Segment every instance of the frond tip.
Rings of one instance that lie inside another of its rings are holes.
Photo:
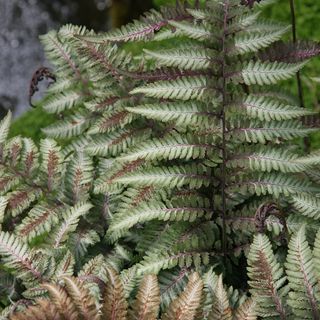
[[[163,316],[162,320],[169,320],[173,319],[182,320],[193,320],[196,314],[196,312],[200,305],[201,301],[202,292],[203,286],[203,281],[196,272],[190,276],[188,284],[182,294],[178,298],[174,300],[168,308],[167,312]]]
[[[158,317],[160,301],[160,291],[157,278],[155,275],[146,275],[141,282],[139,288],[137,296],[133,306],[131,317],[132,320],[156,320]]]
[[[273,253],[271,244],[267,236],[258,233],[254,238],[248,258],[248,274],[250,279],[249,283],[251,287],[251,292],[257,303],[257,312],[259,316],[263,316],[267,315],[271,317],[279,317],[279,319],[287,319],[287,313],[284,298],[287,289],[284,286],[286,279],[282,268],[276,259]]]

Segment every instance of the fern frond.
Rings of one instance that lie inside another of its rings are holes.
[[[173,221],[195,221],[196,219],[204,216],[209,218],[213,212],[208,206],[208,204],[203,201],[202,205],[199,203],[190,204],[186,202],[178,203],[173,204],[153,203],[147,203],[130,210],[118,214],[112,219],[111,224],[108,230],[108,233],[111,240],[115,240],[122,236],[125,232],[138,223],[144,223],[156,219],[166,221],[168,220]]]
[[[32,241],[36,237],[45,233],[49,233],[53,227],[59,222],[58,216],[57,207],[51,207],[44,203],[42,204],[40,203],[30,210],[28,214],[17,227],[15,230],[16,234],[24,241]]]
[[[1,149],[3,152],[4,143],[6,142],[9,132],[10,125],[11,123],[12,115],[11,111],[8,111],[7,115],[1,120],[0,125],[0,143]]]
[[[166,310],[171,303],[183,290],[187,284],[189,271],[186,267],[182,269],[178,268],[176,269],[172,269],[168,271],[162,271],[158,276],[161,294],[161,309]]]
[[[61,224],[62,225],[57,226],[56,230],[54,230],[52,237],[52,238],[54,242],[54,247],[57,248],[61,245],[61,243],[67,240],[67,234],[76,230],[80,217],[88,213],[88,212],[92,207],[91,203],[87,203],[79,202],[79,203],[63,212],[62,215],[63,220]]]
[[[315,273],[317,280],[319,286],[320,282],[320,230],[318,227],[317,231],[315,241],[314,241],[313,256],[314,265]]]
[[[96,306],[96,302],[91,295],[90,292],[78,279],[70,277],[64,277],[63,280],[65,284],[68,293],[76,307],[79,312],[79,316],[86,320],[96,320],[100,319],[100,314],[99,314]]]
[[[102,117],[92,126],[90,128],[88,132],[89,136],[94,134],[110,132],[116,129],[121,128],[131,123],[134,119],[134,118],[133,114],[123,110],[114,110],[116,111],[105,113],[104,113]]]
[[[98,255],[88,261],[82,268],[78,274],[78,277],[83,280],[84,280],[93,276],[96,277],[106,280],[105,270],[106,264],[106,260],[104,256],[100,254]]]
[[[319,43],[310,41],[298,41],[294,43],[292,42],[287,43],[282,41],[278,41],[268,48],[264,50],[259,54],[259,58],[263,61],[279,61],[287,63],[295,63],[306,60],[319,55],[320,53],[320,47]]]
[[[71,92],[66,92],[58,94],[56,94],[52,96],[46,100],[46,103],[44,103],[44,108],[46,112],[51,113],[59,113],[63,111],[68,110],[72,108],[77,104],[81,103],[81,98],[80,94],[73,91],[69,91]]]
[[[100,240],[99,234],[95,230],[89,229],[81,229],[69,235],[67,246],[70,248],[77,261],[81,261],[88,253],[90,245],[91,246],[93,246],[99,242]],[[96,229],[100,231],[101,227]]]
[[[127,320],[127,303],[125,298],[124,289],[120,279],[116,272],[111,268],[107,268],[108,281],[106,285],[104,300],[102,309],[103,315],[106,319],[119,320]]]
[[[45,139],[40,141],[40,149],[42,157],[41,169],[46,177],[47,181],[47,187],[49,191],[53,190],[56,186],[58,182],[59,176],[61,172],[61,166],[62,160],[61,149],[54,140]]]
[[[155,275],[145,275],[140,284],[136,299],[133,305],[133,308],[130,319],[135,320],[156,320],[158,317],[160,301],[160,291],[157,278]]]
[[[320,317],[318,301],[316,297],[319,295],[319,289],[313,265],[313,259],[311,250],[306,239],[305,226],[302,226],[298,232],[293,235],[289,243],[289,248],[286,265],[289,285],[292,291],[289,292],[288,304],[290,305],[295,315],[301,318],[311,318],[315,319]]]
[[[186,185],[190,186],[190,188],[195,189],[201,188],[203,186],[208,186],[212,180],[212,178],[208,169],[202,165],[187,165],[183,166],[157,167],[150,169],[146,169],[142,171],[137,171],[133,173],[128,174],[122,177],[114,179],[114,183],[138,186],[153,186],[173,188],[180,188]]]
[[[117,161],[133,161],[138,159],[153,160],[162,160],[183,159],[187,160],[192,159],[200,159],[206,157],[211,157],[213,154],[213,145],[208,142],[207,139],[196,138],[192,136],[171,135],[167,137],[159,139],[154,139],[149,142],[143,143],[133,149],[126,154],[117,158]]]
[[[155,83],[148,84],[144,86],[133,89],[130,93],[133,94],[143,94],[149,97],[159,98],[166,99],[176,99],[186,101],[191,99],[200,100],[205,100],[209,90],[207,84],[207,78],[203,77],[187,77],[176,80],[170,81],[159,81]]]
[[[297,194],[292,196],[292,202],[293,206],[297,211],[303,215],[314,219],[317,220],[320,218],[320,199],[314,196],[305,194]]]
[[[86,78],[79,66],[76,58],[74,52],[71,41],[61,34],[55,31],[50,31],[45,35],[40,37],[41,40],[44,46],[47,57],[52,61],[57,68],[56,72],[59,76],[58,78],[66,79],[70,76],[80,82],[80,86],[83,87],[84,91],[87,91],[87,87],[88,83]],[[75,33],[83,34],[87,31],[81,27],[79,28],[72,26]],[[51,101],[54,103],[55,98],[53,96]],[[62,28],[61,31],[66,30],[65,28]],[[60,107],[56,105],[58,108]],[[65,101],[68,104],[69,103]]]
[[[287,319],[288,313],[284,299],[287,290],[285,286],[286,278],[282,268],[276,259],[273,253],[271,244],[266,235],[259,234],[254,237],[248,258],[248,275],[250,279],[249,283],[251,288],[250,291],[256,301],[256,309],[258,316],[265,317],[277,317],[280,319]]]
[[[256,303],[254,299],[250,298],[248,298],[243,304],[238,307],[234,315],[234,320],[255,320],[257,319],[256,310]]]
[[[5,195],[8,191],[15,188],[21,181],[20,177],[10,173],[6,173],[8,174],[2,174],[0,177],[0,193],[1,195]]]
[[[5,197],[0,197],[0,232],[2,228],[2,224],[4,220],[5,216],[5,211],[8,203],[8,199]]]
[[[170,25],[176,28],[176,32],[180,32],[179,33],[188,37],[192,39],[203,41],[209,40],[212,39],[213,35],[209,30],[204,27],[200,25],[201,26],[187,22],[170,21]]]
[[[65,194],[70,200],[74,204],[80,201],[84,201],[88,200],[89,194],[90,189],[93,181],[93,169],[94,171],[92,160],[89,156],[82,152],[77,152],[70,161],[67,167],[67,171],[66,175],[65,180],[66,187]]]
[[[215,53],[200,47],[195,49],[191,51],[189,48],[179,49],[164,50],[156,52],[144,49],[144,51],[148,57],[155,59],[158,66],[167,67],[177,67],[183,70],[204,70],[208,69],[211,63],[211,56]]]
[[[202,294],[203,282],[197,273],[194,273],[190,275],[188,284],[182,294],[171,303],[166,312],[163,316],[161,320],[169,320],[173,319],[180,320],[193,320],[200,305]]]
[[[309,154],[305,156],[300,157],[298,160],[303,164],[310,166],[318,166],[320,163],[320,154],[319,150],[315,150],[317,151],[312,152]]]
[[[0,231],[0,253],[3,257],[2,258],[3,263],[9,268],[13,268],[14,272],[18,275],[16,276],[24,280],[43,281],[42,271],[38,269],[36,262],[32,257],[32,255],[26,244],[22,243],[22,241],[13,235],[6,232]]]
[[[8,193],[7,198],[8,196],[8,206],[7,211],[14,217],[20,214],[26,209],[30,206],[30,204],[38,199],[42,196],[42,192],[40,188],[25,187],[21,187],[12,192]]]
[[[301,117],[303,116],[314,114],[314,112],[300,108],[301,107],[287,105],[282,103],[278,100],[267,97],[256,95],[248,95],[240,104],[236,103],[231,108],[232,111],[237,112],[241,111],[251,118],[255,118],[264,121],[268,121],[277,120],[275,121],[288,120]]]
[[[204,127],[209,127],[216,118],[216,114],[205,105],[199,102],[191,102],[187,101],[183,103],[178,102],[155,104],[141,105],[141,106],[126,108],[128,111],[144,116],[149,119],[152,119],[165,122],[175,121],[176,125],[181,126],[196,126],[201,128]]]
[[[305,64],[305,62],[302,62],[293,64],[289,64],[278,62],[269,63],[267,62],[254,62],[250,61],[248,65],[244,66],[241,72],[242,77],[243,81],[246,85],[254,85],[256,84],[261,86],[264,85],[268,85],[275,84],[279,81],[288,79],[295,75]]]
[[[232,315],[227,294],[223,286],[222,277],[222,275],[220,275],[217,280],[216,284],[215,285],[213,296],[213,304],[211,313],[209,315],[208,320],[230,320],[232,319]]]
[[[103,135],[94,136],[94,140],[90,143],[85,146],[85,152],[92,156],[99,156],[103,157],[116,156],[127,151],[131,147],[144,141],[151,135],[151,131],[149,128],[145,129],[136,128],[128,129],[125,128]]]
[[[137,273],[140,275],[152,273],[156,274],[161,270],[171,269],[178,266],[183,267],[190,267],[193,265],[198,269],[202,266],[208,265],[209,263],[210,254],[206,250],[202,252],[191,250],[192,251],[178,252],[166,251],[158,253],[153,252],[144,257],[144,260],[138,264],[137,269]]]
[[[6,316],[10,316],[9,320],[53,320],[61,318],[61,314],[58,311],[52,304],[49,299],[39,299],[38,301],[38,305],[34,306],[30,306],[25,310],[21,312],[12,314],[12,312],[9,313],[11,314]],[[76,320],[75,315],[71,315],[71,316],[70,320]],[[66,314],[68,314],[68,311],[66,311]]]
[[[57,285],[48,283],[44,283],[46,284],[42,284],[43,288],[47,290],[50,296],[51,302],[59,313],[61,315],[66,318],[71,320],[75,320],[78,319],[78,314],[75,306],[71,299],[63,288]]]
[[[38,168],[39,164],[39,154],[38,149],[34,142],[31,139],[25,138],[23,140],[23,147],[21,153],[21,160],[25,175],[30,176],[36,174],[36,169]]]
[[[70,251],[66,251],[68,252],[66,253],[58,264],[55,271],[55,276],[57,279],[61,279],[63,277],[69,276],[69,277],[73,276],[74,272],[75,262],[75,260],[73,256]]]
[[[239,54],[243,54],[251,52],[257,52],[259,49],[267,47],[274,42],[280,39],[284,34],[290,30],[290,25],[278,30],[270,30],[269,32],[247,33],[242,34],[244,35],[239,35],[235,37],[235,48],[234,53]]]
[[[241,127],[233,129],[230,133],[235,139],[242,139],[250,143],[259,143],[264,144],[268,141],[272,141],[276,139],[280,139],[289,140],[296,138],[302,138],[315,131],[315,128],[307,128],[303,127],[300,121],[296,120],[288,120],[280,122],[276,121],[271,121],[264,124],[260,122],[251,122],[248,127]]]
[[[88,117],[88,113],[81,111],[73,115],[69,116],[64,119],[42,129],[46,136],[53,138],[71,138],[75,136],[78,136],[84,132],[90,125],[92,121]]]
[[[83,37],[84,40],[98,43],[109,42],[121,42],[136,41],[145,40],[153,36],[154,32],[167,25],[170,19],[174,20],[175,19],[180,20],[187,14],[181,10],[174,10],[167,12],[159,12],[155,10],[152,10],[148,12],[140,19],[141,21],[136,20],[120,28],[103,35]]]
[[[113,162],[109,160],[100,163],[101,168],[100,171],[102,174],[96,182],[94,188],[94,192],[96,193],[109,192],[116,193],[121,189],[121,185],[116,181],[120,178],[125,176],[130,173],[140,169],[144,165],[144,161],[140,159],[129,163],[120,164]]]
[[[247,191],[257,194],[258,196],[270,194],[277,198],[281,195],[289,196],[301,193],[307,193],[316,192],[317,188],[312,185],[308,180],[301,180],[295,177],[279,173],[275,174],[271,173],[272,174],[262,174],[257,177],[253,177],[247,180],[246,179],[232,187],[231,190],[233,190],[236,188],[240,188],[240,191],[246,192]]]
[[[305,171],[309,167],[297,161],[299,160],[298,155],[297,155],[288,151],[284,149],[267,147],[268,148],[261,148],[256,151],[251,151],[251,150],[246,153],[234,155],[228,162],[228,166],[236,168],[237,167],[249,169],[253,171],[271,172],[272,170],[279,171],[284,173],[293,172],[301,172]]]

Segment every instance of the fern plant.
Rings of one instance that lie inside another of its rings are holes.
[[[1,194],[0,205],[0,253],[3,257],[2,264],[11,291],[3,306],[9,305],[12,296],[17,303],[4,310],[4,314],[28,300],[40,299],[39,306],[28,309],[28,316],[41,318],[46,307],[48,319],[55,318],[109,318],[117,305],[120,318],[138,319],[149,289],[155,293],[150,317],[158,317],[159,296],[154,274],[159,275],[161,318],[166,319],[256,319],[255,313],[261,317],[318,317],[318,284],[313,273],[314,263],[301,226],[307,225],[310,236],[319,229],[319,150],[304,155],[299,145],[302,139],[318,129],[307,124],[314,112],[300,107],[295,97],[278,89],[276,85],[292,77],[306,64],[307,60],[319,54],[319,44],[311,42],[286,43],[279,40],[289,30],[289,26],[260,19],[261,9],[273,1],[208,0],[190,5],[177,2],[177,7],[148,12],[141,20],[107,33],[97,34],[84,28],[67,25],[42,37],[47,56],[55,66],[55,81],[41,105],[46,111],[57,115],[57,122],[43,130],[49,138],[42,141],[39,149],[31,140],[17,137],[7,141],[10,114],[1,122],[0,133]],[[225,290],[221,281],[208,268],[225,275],[226,282],[246,291],[246,256],[253,239],[248,261],[253,300],[244,300],[246,296],[233,289]],[[142,54],[130,54],[125,42],[151,41],[158,48],[165,40],[167,49],[155,50],[145,49]],[[272,251],[267,231],[278,256],[283,257],[289,242],[285,277]],[[144,275],[148,275],[143,281],[134,307],[131,301],[133,290]],[[101,310],[99,296],[105,283],[109,286],[105,306]],[[194,270],[203,276],[193,275],[185,293],[181,293]],[[53,302],[50,306],[44,298],[48,292]],[[301,278],[301,267],[306,269],[306,278]],[[114,305],[107,304],[114,298],[119,298]],[[121,272],[121,283],[115,272]],[[298,297],[301,304],[293,304]]]

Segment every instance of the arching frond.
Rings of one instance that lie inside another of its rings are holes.
[[[248,298],[242,305],[238,307],[234,315],[234,320],[255,320],[257,319],[256,310],[256,303],[254,299],[250,298]]]
[[[206,105],[199,102],[173,102],[169,104],[166,103],[142,105],[140,106],[127,108],[128,111],[144,116],[147,118],[156,120],[166,122],[174,121],[178,126],[196,126],[201,128],[205,127],[209,127],[215,119],[216,115],[213,111],[209,109]]]
[[[71,299],[63,288],[57,285],[53,284],[45,283],[47,284],[43,284],[43,288],[47,290],[49,292],[51,300],[59,314],[62,315],[68,319],[73,320],[77,320],[78,316],[75,305],[73,304]]]
[[[256,302],[256,309],[258,316],[267,317],[277,317],[280,319],[286,319],[288,314],[287,308],[284,299],[286,293],[288,289],[285,286],[286,278],[282,268],[276,259],[273,253],[271,244],[266,235],[259,234],[254,237],[254,240],[251,246],[248,258],[248,275],[250,279],[249,283],[251,288],[250,290]]]
[[[177,67],[184,70],[204,70],[208,69],[211,63],[211,56],[213,55],[213,51],[212,53],[205,49],[200,47],[195,49],[191,51],[186,47],[182,49],[165,50],[156,52],[144,49],[144,51],[147,55],[156,60],[157,65],[167,67]]]
[[[136,208],[117,214],[112,220],[108,232],[111,239],[114,240],[122,236],[125,232],[138,223],[144,223],[156,219],[166,221],[170,220],[173,221],[194,221],[198,218],[205,216],[207,218],[211,216],[213,212],[204,200],[200,206],[200,201],[197,203],[188,203],[188,201],[180,201],[180,203],[171,204],[157,203],[144,203]]]
[[[131,91],[131,94],[143,94],[149,97],[159,98],[166,99],[174,99],[186,101],[191,99],[198,100],[205,100],[206,96],[208,96],[210,90],[207,85],[207,79],[204,77],[187,77],[181,79],[170,81],[160,81],[146,85],[146,86],[139,87]]]
[[[80,217],[88,213],[88,212],[92,207],[93,206],[89,203],[78,202],[75,206],[69,208],[61,214],[63,219],[61,225],[57,226],[54,231],[51,237],[54,243],[54,247],[57,248],[65,241],[67,240],[67,234],[76,230]]]
[[[11,111],[8,111],[7,115],[1,120],[0,125],[0,145],[2,150],[4,145],[2,145],[6,142],[9,132],[9,130],[11,122],[12,115]]]
[[[201,279],[198,274],[194,273],[194,274],[190,275],[188,284],[182,294],[170,304],[165,314],[163,315],[162,320],[168,320],[172,319],[183,320],[181,319],[189,320],[193,320],[196,314],[196,312],[200,305],[203,287],[203,283]]]
[[[116,156],[127,151],[131,147],[141,142],[146,140],[151,135],[151,131],[149,128],[145,129],[134,129],[125,129],[125,128],[103,135],[95,136],[93,141],[85,146],[85,152],[93,156],[100,156],[105,157],[112,156]]]
[[[139,186],[147,186],[152,185],[160,187],[180,188],[185,185],[187,185],[194,189],[200,188],[202,186],[208,186],[210,183],[212,178],[211,177],[208,168],[201,165],[188,165],[188,166],[156,167],[150,170],[137,171],[133,173],[127,174],[126,176],[115,179],[114,182],[124,184]]]
[[[162,160],[183,159],[187,160],[192,159],[196,159],[213,156],[214,147],[207,139],[195,138],[191,136],[170,135],[166,138],[154,139],[149,142],[143,143],[138,146],[126,154],[122,156],[118,157],[118,161],[133,161],[138,159],[155,160]]]
[[[235,48],[233,53],[242,54],[253,52],[257,52],[259,49],[267,47],[272,43],[280,39],[284,34],[290,30],[290,25],[278,30],[272,30],[264,32],[259,32],[255,33],[251,32],[236,36],[235,41]]]
[[[157,274],[161,270],[171,269],[178,266],[183,267],[188,267],[194,266],[198,269],[203,265],[205,266],[209,264],[209,259],[210,255],[207,251],[203,252],[194,251],[194,250],[183,252],[176,252],[166,251],[158,253],[151,252],[150,255],[144,257],[144,259],[137,267],[137,271],[139,275],[153,273]]]
[[[157,278],[155,275],[146,275],[141,282],[139,288],[133,308],[130,319],[135,320],[156,320],[158,317],[160,301],[160,291]]]
[[[18,236],[24,241],[32,241],[34,238],[47,232],[48,233],[51,231],[52,227],[56,225],[59,221],[58,214],[58,207],[51,207],[44,203],[36,206],[29,211],[28,215],[24,218],[15,231]]]
[[[187,36],[192,39],[199,40],[203,41],[211,39],[214,35],[207,29],[205,27],[194,24],[192,24],[188,22],[183,22],[171,21],[170,24],[172,26],[181,34]]]
[[[297,106],[293,106],[287,105],[278,100],[263,96],[257,95],[248,95],[240,104],[236,103],[232,107],[231,105],[231,110],[235,112],[244,112],[246,116],[248,116],[253,119],[256,118],[262,121],[270,121],[274,120],[279,121],[284,120],[288,120],[301,117],[305,115],[312,114],[312,112]]]
[[[73,108],[76,104],[80,104],[81,102],[81,98],[80,94],[73,92],[75,91],[69,91],[71,92],[66,92],[58,94],[55,94],[54,96],[47,100],[44,106],[45,110],[49,113],[58,113]]]
[[[75,204],[80,201],[84,201],[88,199],[90,190],[93,180],[93,169],[94,171],[92,160],[89,156],[82,152],[77,152],[70,161],[68,165],[65,180],[66,188],[65,195],[70,199],[71,203]]]
[[[65,284],[68,293],[76,307],[79,313],[84,319],[89,320],[97,320],[101,318],[99,314],[96,306],[96,302],[91,295],[90,292],[78,279],[69,277],[64,277],[63,280]]]
[[[159,30],[162,27],[167,25],[168,21],[177,19],[177,20],[187,14],[178,6],[176,10],[172,9],[161,12],[154,10],[147,12],[141,19],[141,21],[136,20],[133,22],[118,29],[111,31],[106,34],[102,35],[83,37],[84,40],[89,41],[100,43],[107,42],[107,41],[118,42],[137,41],[147,39],[153,36],[154,32]]]
[[[88,118],[87,114],[81,111],[81,112],[75,114],[67,117],[63,120],[59,121],[44,128],[42,130],[48,137],[55,138],[70,138],[76,136],[78,136],[84,132],[89,126],[91,122]]]
[[[294,208],[300,213],[305,216],[318,220],[320,217],[320,199],[314,196],[305,194],[297,194],[292,196],[292,203]]]
[[[254,85],[256,84],[261,86],[266,85],[276,84],[279,80],[285,80],[290,78],[305,65],[305,62],[302,62],[294,64],[289,64],[277,62],[270,63],[266,62],[254,62],[250,61],[248,65],[244,67],[241,73],[244,83],[248,85]]]
[[[102,311],[103,311],[103,315],[106,319],[119,320],[127,320],[127,304],[124,293],[124,289],[120,279],[116,272],[112,268],[107,268],[108,281],[106,285],[105,293]]]
[[[9,268],[12,268],[18,277],[26,281],[36,281],[34,282],[42,281],[43,279],[42,271],[37,264],[39,264],[39,261],[36,261],[32,256],[31,252],[27,246],[18,238],[6,232],[0,231],[0,255],[1,253],[3,263]]]
[[[265,195],[269,194],[274,196],[277,198],[281,195],[288,196],[301,193],[315,192],[318,190],[307,180],[302,180],[292,177],[288,175],[277,173],[278,174],[272,173],[274,174],[263,174],[241,182],[233,186],[229,190],[233,190],[236,188],[240,188],[240,191],[254,193],[258,195]]]
[[[214,288],[213,299],[213,303],[212,310],[209,315],[208,319],[211,320],[216,320],[220,319],[227,320],[232,319],[232,313],[229,304],[229,300],[226,292],[223,286],[222,278],[221,274],[218,278]]]
[[[260,150],[254,149],[257,151],[251,152],[251,150],[246,153],[236,155],[227,162],[230,167],[237,167],[249,169],[253,171],[257,171],[270,172],[274,170],[279,171],[284,173],[293,172],[301,172],[305,171],[308,167],[300,162],[297,155],[288,151],[277,148],[266,147],[268,148],[260,148]]]
[[[289,248],[286,265],[290,289],[292,290],[289,294],[288,303],[297,317],[306,318],[319,318],[320,313],[317,298],[319,291],[317,280],[315,276],[315,271],[312,263],[313,261],[311,249],[309,247],[306,238],[304,225],[302,226],[298,232],[294,235],[292,237],[289,244]]]
[[[273,141],[277,139],[290,140],[297,138],[301,138],[306,136],[311,133],[317,131],[313,128],[307,128],[303,127],[300,121],[296,120],[289,120],[280,122],[276,121],[271,121],[264,124],[260,122],[251,122],[248,127],[238,127],[234,129],[229,134],[236,139],[244,140],[250,143],[259,143],[264,144],[268,141]]]

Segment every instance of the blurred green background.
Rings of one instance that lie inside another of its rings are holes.
[[[298,38],[320,41],[320,29],[319,25],[320,11],[320,0],[295,0],[297,27]],[[20,134],[38,140],[44,137],[40,128],[47,126],[55,120],[54,116],[46,114],[39,108],[35,109],[31,109],[15,120],[11,130],[11,136]],[[112,16],[112,25],[117,26],[129,21],[147,8],[154,7],[156,8],[168,4],[174,4],[176,0],[133,1],[125,0],[116,0],[108,14]],[[311,78],[320,76],[320,57],[312,60],[302,72],[305,105],[309,108],[314,108],[320,111],[320,104],[319,86]],[[280,0],[265,9],[264,16],[270,19],[289,23],[291,22],[289,0]],[[297,92],[297,88],[296,81],[293,80],[283,84],[283,88],[295,93]],[[320,146],[320,134],[314,134],[312,137],[312,147]],[[143,44],[138,43],[129,45],[128,50],[138,52],[140,51]],[[158,46],[163,47],[166,43],[152,43],[147,46],[154,49]]]

